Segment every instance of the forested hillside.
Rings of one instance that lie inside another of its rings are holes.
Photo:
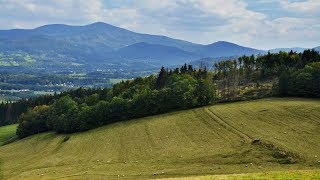
[[[97,89],[86,89],[82,88],[53,95],[48,95],[33,99],[23,100],[13,103],[1,104],[0,109],[3,124],[16,123],[19,116],[19,127],[17,132],[20,138],[36,133],[51,130],[62,133],[69,133],[87,130],[117,121],[122,121],[157,114],[211,104],[218,102],[244,100],[275,96],[291,96],[320,97],[320,54],[314,50],[306,50],[302,53],[290,52],[269,53],[262,56],[243,56],[235,60],[221,61],[213,65],[213,71],[208,71],[205,66],[198,69],[186,64],[180,68],[172,69],[162,68],[158,74],[120,82],[111,88]]]
[[[55,100],[49,105],[36,106],[20,116],[19,121],[19,125],[17,131],[17,135],[21,138],[25,137],[29,135],[51,130],[61,133],[71,133],[90,129],[114,122],[126,120],[183,109],[206,105],[213,102],[215,97],[215,86],[211,81],[212,79],[211,74],[207,72],[205,68],[196,70],[190,65],[186,65],[178,69],[168,71],[163,67],[158,76],[151,76],[144,78],[138,78],[132,81],[127,81],[117,84],[111,89],[107,89],[105,93],[101,94],[94,93],[87,96],[81,92],[73,97],[67,95]]]
[[[312,50],[306,50],[301,53],[291,51],[289,52],[269,53],[262,56],[244,56],[240,57],[236,60],[231,60],[221,61],[214,64],[214,79],[217,84],[219,97],[225,101],[244,100],[249,98],[259,98],[267,96],[293,96],[316,97],[320,97],[319,88],[320,90],[320,57],[319,52]]]

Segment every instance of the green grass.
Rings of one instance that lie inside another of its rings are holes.
[[[296,180],[305,179],[312,179],[317,180],[315,179],[320,179],[320,170],[307,170],[301,171],[297,170],[299,171],[282,171],[259,173],[236,174],[222,175],[201,176],[194,176],[186,178],[187,177],[179,178],[168,178],[171,179],[177,179],[175,180],[184,179],[195,179],[200,180],[221,179],[235,179],[233,180],[242,179],[248,180],[261,179],[259,180],[266,179],[282,179],[280,180],[288,179],[286,180],[293,179],[298,179]]]
[[[9,141],[16,138],[16,132],[17,124],[13,124],[13,125],[4,126],[0,127],[0,146]]]
[[[36,179],[40,177],[58,179],[62,178],[75,179],[112,179],[120,177],[135,179],[187,177],[194,178],[233,178],[256,179],[268,174],[267,178],[280,177],[319,177],[320,163],[320,101],[308,99],[263,99],[247,102],[241,102],[215,105],[201,108],[171,113],[123,122],[113,124],[85,132],[68,135],[57,135],[53,133],[44,133],[23,139],[13,143],[0,147],[1,169],[4,178],[21,179]],[[257,140],[256,144],[251,142]]]

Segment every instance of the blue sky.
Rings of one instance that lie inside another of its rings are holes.
[[[25,28],[32,28],[43,25],[56,23],[74,25],[83,25],[101,21],[137,32],[153,34],[159,34],[203,44],[207,44],[222,40],[236,43],[247,46],[263,49],[267,49],[281,47],[304,47],[311,48],[320,45],[320,0],[0,0],[0,29]]]

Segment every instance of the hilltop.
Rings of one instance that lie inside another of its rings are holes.
[[[200,108],[181,111],[112,124],[85,132],[66,135],[59,135],[50,132],[32,136],[4,146],[0,147],[1,167],[3,178],[21,179],[52,178],[106,178],[111,179],[120,177],[129,178],[157,178],[178,177],[237,173],[265,173],[271,171],[280,171],[311,170],[320,168],[320,144],[316,143],[320,138],[320,100],[280,98],[272,98],[252,101],[213,105]],[[313,177],[319,177],[319,171],[314,171]],[[252,177],[262,177],[257,175]]]

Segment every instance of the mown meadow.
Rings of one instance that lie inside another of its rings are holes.
[[[53,132],[40,133],[0,147],[1,169],[2,177],[6,179],[77,179],[81,178],[88,179],[108,179],[125,178],[138,179],[161,178],[177,178],[186,177],[203,179],[218,178],[227,178],[231,179],[244,178],[304,177],[319,178],[320,160],[320,100],[293,98],[270,98],[251,101],[219,104],[147,117],[124,122],[118,122],[88,131],[71,134],[57,134]],[[221,175],[211,177],[206,175]]]

